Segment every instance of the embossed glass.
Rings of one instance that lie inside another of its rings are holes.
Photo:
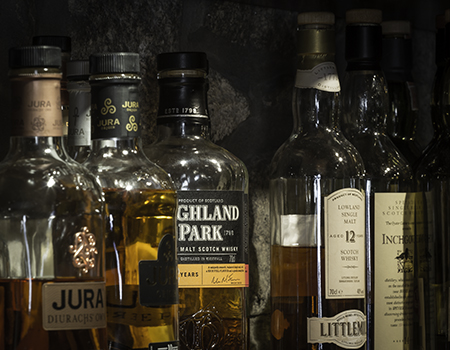
[[[106,303],[104,269],[103,202],[101,190],[94,176],[79,164],[65,162],[60,156],[57,148],[63,137],[60,103],[61,55],[59,47],[38,46],[10,49],[10,74],[13,102],[12,128],[9,153],[0,164],[0,317],[0,348],[8,350],[31,349],[49,350],[64,349],[75,349],[106,350]]]
[[[247,255],[248,243],[247,211],[248,175],[244,163],[226,150],[210,141],[210,122],[207,103],[208,73],[207,59],[205,53],[166,53],[158,56],[158,79],[160,87],[160,96],[158,116],[158,136],[155,143],[144,148],[147,156],[166,170],[174,181],[178,197],[178,256],[180,275],[180,349],[213,349],[234,350],[247,348],[246,287],[248,283]]]

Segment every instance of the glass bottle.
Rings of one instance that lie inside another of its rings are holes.
[[[106,213],[105,238],[106,292],[109,349],[159,349],[176,348],[178,341],[178,296],[175,234],[176,194],[168,174],[149,160],[142,151],[139,91],[140,77],[139,54],[127,52],[94,54],[90,56],[92,150],[84,165],[94,173],[103,189]]]
[[[67,80],[68,78],[67,90],[69,93],[69,114],[68,137],[68,153],[74,160],[80,163],[84,162],[90,153],[91,137],[91,116],[90,112],[91,98],[89,80],[89,60],[80,60],[78,61],[71,61],[67,62]]]
[[[307,12],[298,15],[298,61],[293,100],[294,128],[291,135],[275,153],[270,166],[271,283],[271,334],[273,349],[363,349],[366,341],[366,318],[364,310],[365,282],[365,196],[362,186],[364,167],[359,153],[342,134],[338,125],[338,110],[340,85],[335,64],[335,45],[334,14],[326,12]],[[352,329],[346,327],[348,323],[352,324]]]
[[[386,78],[387,82],[389,97],[389,111],[387,121],[387,133],[402,154],[408,161],[413,168],[421,154],[421,151],[416,140],[416,131],[418,115],[418,104],[417,91],[411,71],[412,67],[412,54],[411,25],[409,21],[386,21],[381,23],[382,27],[383,39],[382,57],[381,66]]]
[[[210,121],[207,103],[208,75],[208,62],[205,52],[174,52],[159,54],[157,59],[160,94],[157,122],[158,134],[156,142],[145,148],[146,155],[166,170],[175,183],[178,199],[178,253],[180,309],[180,349],[221,349],[225,350],[247,349],[246,288],[248,284],[248,175],[244,163],[226,150],[210,141]]]
[[[0,164],[0,313],[0,348],[8,350],[31,349],[49,350],[64,349],[106,350],[106,302],[104,268],[104,243],[103,228],[104,210],[101,190],[93,175],[77,164],[72,165],[59,157],[56,140],[62,141],[63,127],[60,106],[61,55],[59,47],[39,46],[12,48],[9,57],[13,105],[10,150],[6,157]]]
[[[341,125],[343,133],[358,150],[364,162],[366,173],[364,188],[366,195],[366,251],[367,267],[366,290],[367,340],[366,348],[373,350],[395,349],[407,350],[411,348],[412,342],[414,235],[414,197],[412,193],[412,177],[409,164],[386,134],[386,120],[389,109],[389,100],[386,80],[380,66],[382,47],[381,10],[354,9],[346,12],[345,54],[347,65],[343,84],[342,99],[342,116]]]
[[[450,204],[448,200],[450,193],[450,136],[449,132],[450,110],[450,62],[446,59],[441,82],[441,96],[436,101],[441,108],[440,113],[433,116],[433,121],[440,119],[439,135],[433,147],[429,148],[422,158],[416,173],[418,195],[423,206],[417,232],[417,241],[422,243],[418,263],[418,295],[420,315],[417,331],[419,350],[444,349],[449,349],[450,334],[449,329],[449,297],[450,279],[448,275],[450,263],[449,245],[450,215]],[[450,37],[450,9],[445,12],[445,46],[449,49]]]

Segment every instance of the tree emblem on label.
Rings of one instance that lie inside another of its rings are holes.
[[[69,245],[69,251],[73,256],[73,265],[74,267],[82,269],[83,273],[87,273],[96,266],[96,262],[95,255],[99,254],[96,247],[96,238],[94,234],[89,232],[88,227],[83,227],[80,232],[76,232],[74,239],[74,245]]]
[[[79,117],[78,111],[78,107],[75,107],[74,110],[73,118],[74,124],[72,125],[76,126],[77,124],[77,120]]]
[[[112,106],[112,101],[110,98],[106,98],[104,102],[104,107],[101,108],[101,114],[104,115],[109,114],[113,114],[116,112],[116,108],[113,104]]]
[[[398,273],[413,272],[414,260],[412,255],[408,248],[406,248],[403,252],[399,251],[399,253],[395,258],[397,261],[397,269]]]
[[[32,129],[35,131],[40,131],[40,132],[44,130],[45,124],[45,119],[39,116],[40,117],[35,117],[32,122]]]
[[[131,115],[129,118],[129,123],[126,124],[126,129],[128,132],[135,131],[135,133],[138,129],[138,125],[139,124],[135,123],[135,116]]]

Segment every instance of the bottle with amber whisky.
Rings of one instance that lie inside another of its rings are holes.
[[[46,350],[55,349],[73,349],[106,350],[106,301],[104,267],[103,205],[102,192],[94,176],[78,164],[67,163],[59,156],[57,145],[63,138],[63,127],[60,102],[61,54],[59,47],[39,46],[11,48],[9,58],[13,108],[10,151],[0,165],[0,313],[0,348],[7,350],[32,349]]]
[[[383,42],[381,66],[386,78],[388,88],[389,100],[389,108],[387,120],[387,133],[402,154],[414,168],[421,154],[421,150],[416,139],[416,133],[418,114],[418,99],[416,86],[411,72],[412,66],[412,52],[411,25],[409,21],[382,21]]]
[[[140,104],[138,94],[140,65],[138,53],[119,52],[92,54],[90,60],[92,150],[84,165],[94,173],[103,189],[106,214],[105,237],[106,294],[109,349],[176,349],[178,341],[178,287],[177,282],[175,222],[176,208],[176,196],[171,179],[160,167],[149,161],[142,151],[141,138]]]
[[[67,62],[67,80],[68,78],[67,90],[69,94],[69,114],[68,135],[67,150],[70,156],[76,161],[80,163],[84,162],[90,153],[91,139],[91,118],[90,111],[91,99],[89,79],[89,60],[77,60]]]
[[[338,126],[338,110],[340,85],[335,64],[335,45],[334,14],[327,12],[306,12],[298,15],[298,60],[293,99],[294,128],[291,135],[275,153],[270,166],[271,285],[271,328],[272,348],[277,350],[292,349],[364,349],[366,341],[365,286],[365,194],[362,188],[364,172],[364,165],[358,152],[343,135]]]
[[[160,95],[157,123],[158,135],[155,143],[145,148],[147,156],[166,170],[175,183],[178,199],[178,253],[180,309],[180,348],[191,350],[234,350],[247,348],[246,288],[248,283],[248,210],[247,206],[248,176],[244,163],[226,150],[210,141],[210,121],[207,103],[208,75],[208,62],[205,52],[175,52],[159,54],[157,60]]]
[[[378,10],[355,9],[346,12],[345,55],[347,66],[343,82],[341,127],[344,134],[358,150],[364,162],[366,173],[364,188],[366,196],[366,253],[367,267],[366,290],[367,341],[366,348],[376,350],[407,350],[412,348],[413,303],[414,253],[414,196],[412,192],[412,176],[409,164],[386,133],[386,120],[389,109],[389,99],[385,77],[380,67],[382,48],[382,13]]]

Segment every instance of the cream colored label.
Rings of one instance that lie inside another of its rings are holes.
[[[76,330],[83,329],[102,328],[106,327],[106,313],[105,282],[74,282],[72,283],[45,283],[42,288],[42,314],[43,328],[48,331],[55,330]]]
[[[365,197],[363,192],[359,190],[350,188],[346,188],[335,192],[325,198],[325,210],[324,214],[325,220],[325,257],[326,271],[325,279],[326,299],[333,299],[364,298],[365,292]]]
[[[230,287],[234,288],[241,287],[249,287],[249,273],[247,264],[179,264],[179,287],[187,288],[216,287]]]
[[[331,92],[340,92],[340,85],[336,67],[333,62],[326,62],[320,64],[316,66],[310,70],[297,70],[295,85],[295,87],[300,88],[313,88],[324,91]]]
[[[327,317],[319,318],[308,318],[307,323],[307,339],[308,343],[316,344],[317,343],[333,343],[345,349],[359,349],[366,341],[366,316],[359,310],[347,310],[338,314],[334,317],[326,318]]]
[[[374,230],[373,234],[374,250],[374,311],[374,350],[381,350],[387,349],[394,350],[402,350],[412,342],[413,301],[414,245],[414,227],[415,197],[413,193],[374,193]]]

